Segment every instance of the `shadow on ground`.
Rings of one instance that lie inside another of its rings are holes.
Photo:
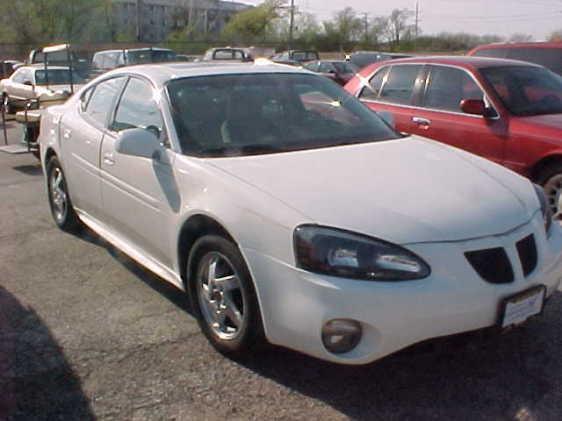
[[[94,419],[89,403],[82,390],[80,381],[65,357],[63,351],[51,334],[49,329],[33,309],[26,307],[4,288],[0,286],[0,420],[39,419],[74,419],[87,420]]]
[[[562,412],[560,401],[561,393],[562,363],[558,357],[560,348],[559,310],[562,306],[562,294],[558,293],[549,303],[550,309],[543,318],[530,321],[524,326],[502,334],[496,331],[475,332],[431,341],[414,346],[367,366],[360,367],[340,366],[319,361],[287,350],[275,349],[241,364],[258,374],[315,399],[322,401],[348,416],[357,419],[516,419],[520,420],[545,419],[560,419]]]
[[[38,162],[36,165],[21,165],[13,167],[13,169],[24,174],[32,176],[41,176],[43,175],[41,166]]]

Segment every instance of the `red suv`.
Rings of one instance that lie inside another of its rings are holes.
[[[469,56],[489,57],[498,58],[505,58],[525,61],[541,65],[561,75],[562,75],[562,42],[533,42],[529,43],[502,43],[485,45],[477,47],[468,53]]]
[[[364,69],[345,86],[346,90],[357,97],[373,110],[390,112],[399,131],[428,137],[482,156],[505,166],[544,186],[553,211],[557,212],[562,203],[562,78],[541,66],[510,60],[460,56],[456,57],[428,57],[397,60],[373,64]]]

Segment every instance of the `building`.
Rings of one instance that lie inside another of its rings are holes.
[[[113,0],[114,24],[119,28],[125,28],[123,32],[130,32],[135,34],[138,41],[145,42],[159,42],[164,40],[171,32],[182,29],[188,26],[193,27],[195,32],[213,35],[219,34],[234,14],[252,7],[242,3],[217,0]]]

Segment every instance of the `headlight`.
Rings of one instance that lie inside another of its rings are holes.
[[[299,268],[313,272],[348,278],[377,281],[397,281],[419,279],[429,276],[431,268],[419,257],[402,247],[380,240],[354,233],[337,229],[313,225],[302,225],[295,230],[294,241],[296,261]]]
[[[550,229],[552,224],[552,218],[553,218],[551,209],[549,205],[543,188],[539,185],[533,184],[538,199],[540,204],[541,210],[543,217],[545,228],[547,235],[550,233]]]

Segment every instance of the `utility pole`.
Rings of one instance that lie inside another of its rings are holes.
[[[295,9],[294,0],[291,0],[290,11],[290,18],[289,37],[289,42],[288,49],[290,50],[292,49],[293,41],[294,21],[294,13]]]
[[[369,26],[368,17],[368,13],[364,13],[364,23],[365,39],[365,43],[368,44],[369,42]]]
[[[136,35],[137,41],[142,42],[142,5],[142,0],[136,0]]]
[[[415,21],[415,41],[414,41],[416,48],[417,46],[417,41],[419,34],[419,0],[416,1]]]

